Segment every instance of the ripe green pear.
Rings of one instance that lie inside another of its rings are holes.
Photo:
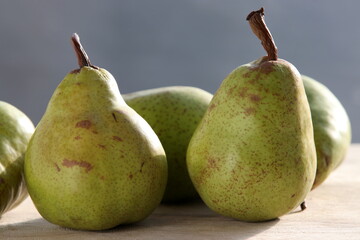
[[[49,103],[45,113],[38,125],[27,150],[25,164],[25,175],[29,193],[36,207],[41,215],[50,222],[62,226],[76,229],[97,230],[109,229],[120,224],[132,223],[144,219],[157,207],[161,200],[165,189],[167,177],[167,163],[164,150],[158,138],[147,122],[125,103],[119,92],[117,84],[112,75],[104,69],[91,65],[79,42],[77,35],[72,38],[79,60],[80,68],[69,73],[56,89]]]
[[[188,148],[187,157],[187,164],[191,179],[204,202],[213,210],[223,215],[246,221],[263,221],[272,219],[282,216],[300,205],[304,200],[311,188],[315,177],[316,165],[316,155],[310,111],[300,75],[294,66],[283,60],[269,61],[265,57],[254,62],[240,66],[227,76],[215,94],[204,117],[195,131]]]
[[[204,114],[213,95],[199,88],[182,86],[172,86],[146,90],[123,95],[125,102],[146,120],[154,130],[158,136],[165,150],[168,163],[168,178],[167,185],[162,202],[166,203],[173,202],[181,202],[198,198],[198,194],[194,188],[187,171],[186,162],[186,153],[189,142],[194,131]]]
[[[270,33],[266,26],[263,18],[264,12],[263,8],[248,15],[248,20],[254,33],[261,41],[268,55],[248,64],[242,65],[231,72],[223,81],[210,103],[209,107],[193,135],[188,147],[187,156],[187,164],[190,177],[200,196],[209,207],[222,215],[245,221],[257,222],[277,218],[289,212],[303,203],[314,182],[316,169],[316,154],[310,109],[300,74],[294,66],[288,62],[277,57],[277,49]]]
[[[27,193],[23,173],[24,155],[30,138],[34,131],[34,126],[30,119],[22,112],[11,104],[1,101],[0,102],[0,216],[7,211],[15,207],[23,201],[27,197]]]
[[[351,142],[351,126],[349,118],[343,106],[333,93],[324,85],[309,77],[302,75],[302,80],[303,80],[306,93],[310,106],[314,131],[314,136],[317,155],[317,168],[315,181],[313,187],[313,189],[320,185],[329,175],[343,160],[346,154],[348,148]]]

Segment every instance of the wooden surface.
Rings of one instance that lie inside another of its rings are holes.
[[[118,227],[108,231],[95,232],[87,231],[78,231],[62,228],[47,222],[37,212],[29,198],[17,208],[3,215],[0,221],[0,239],[113,239],[188,239],[192,240],[199,239],[248,239],[271,240],[275,239],[298,240],[334,240],[360,240],[360,145],[352,145],[344,162],[327,180],[324,184],[309,194],[307,201],[308,208],[303,212],[293,212],[276,220],[262,223],[247,223],[220,216],[210,210],[201,202],[177,206],[163,205],[157,208],[153,214],[145,220],[136,224]]]

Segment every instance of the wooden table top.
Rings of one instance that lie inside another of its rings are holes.
[[[220,216],[209,209],[201,202],[192,203],[183,205],[161,205],[148,218],[141,222],[133,225],[121,226],[111,230],[94,232],[90,231],[79,231],[63,228],[52,224],[43,219],[37,212],[29,197],[22,204],[13,210],[4,214],[0,220],[0,239],[94,239],[189,239],[193,240],[200,239],[245,239],[272,240],[276,239],[297,240],[334,240],[360,240],[360,158],[360,144],[352,144],[344,163],[332,173],[325,183],[310,193],[307,198],[307,209],[303,212],[294,212],[275,220],[261,223],[247,223]]]

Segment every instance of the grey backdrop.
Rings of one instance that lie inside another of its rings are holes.
[[[225,76],[235,67],[256,59],[265,54],[259,42],[252,33],[245,18],[250,11],[265,6],[266,20],[279,49],[279,56],[293,63],[301,73],[309,75],[328,86],[344,105],[350,116],[353,128],[353,142],[360,142],[359,116],[360,100],[360,21],[358,17],[360,1],[352,0],[343,1],[335,0],[320,1],[308,0],[297,1],[277,0],[259,1],[221,0],[185,0],[179,1],[161,0],[143,1],[125,0],[120,1],[70,0],[65,1],[45,0],[2,0],[0,6],[0,99],[13,104],[26,113],[36,124],[40,119],[55,88],[67,73],[78,66],[69,40],[72,33],[77,31],[93,63],[110,71],[117,80],[121,92],[125,93],[144,89],[175,85],[192,85],[214,93]]]

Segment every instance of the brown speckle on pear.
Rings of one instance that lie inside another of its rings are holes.
[[[66,167],[71,168],[75,166],[78,166],[85,169],[86,174],[87,173],[93,169],[93,165],[85,161],[79,161],[75,160],[63,159],[62,165]]]
[[[98,147],[102,149],[106,149],[106,146],[101,144],[98,144]]]
[[[75,127],[78,128],[83,128],[88,129],[90,128],[92,124],[91,121],[87,120],[84,120],[77,122]]]
[[[113,140],[118,141],[123,141],[122,138],[121,138],[117,136],[113,136]]]
[[[145,162],[142,162],[141,165],[140,169],[140,173],[142,173],[143,165],[144,167]]]
[[[61,169],[60,168],[57,163],[54,163],[55,166],[57,171],[60,172]]]

